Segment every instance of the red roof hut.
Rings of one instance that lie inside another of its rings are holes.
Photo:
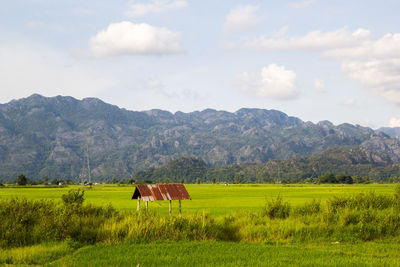
[[[137,185],[133,194],[132,199],[137,199],[138,203],[137,210],[141,209],[140,208],[140,199],[146,203],[146,208],[147,210],[149,200],[150,201],[165,200],[169,200],[169,212],[171,215],[172,205],[172,200],[179,200],[179,212],[181,215],[181,200],[191,199],[184,185],[182,184],[147,184],[145,185]]]

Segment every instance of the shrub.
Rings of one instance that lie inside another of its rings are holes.
[[[69,190],[67,194],[63,194],[62,196],[62,200],[65,205],[70,206],[81,206],[83,203],[85,199],[84,198],[84,190],[76,189],[78,190]]]
[[[75,204],[82,202],[80,197],[76,203],[65,205],[60,205],[52,201],[46,200],[35,201],[15,198],[7,200],[0,200],[0,247],[10,247],[31,245],[51,241],[69,240],[85,243],[94,243],[97,239],[98,229],[108,220],[112,218],[118,218],[118,214],[111,206],[105,207],[97,207],[90,205]],[[81,192],[78,196],[82,196]]]
[[[296,208],[295,212],[298,214],[303,216],[308,215],[312,215],[317,214],[320,212],[321,208],[321,203],[319,199],[318,201],[314,199],[312,201],[308,202],[307,201],[304,205],[297,208]]]
[[[395,187],[395,191],[393,197],[394,206],[397,208],[400,208],[400,184],[397,184]]]
[[[393,207],[394,204],[393,197],[384,195],[378,195],[373,192],[367,193],[360,193],[349,197],[343,196],[335,196],[327,201],[328,208],[335,212],[346,208],[353,209],[363,210],[364,209],[376,209],[380,210],[390,208],[388,207]]]
[[[289,216],[291,207],[290,207],[289,203],[285,202],[283,202],[281,197],[279,194],[276,199],[273,199],[269,201],[267,201],[265,208],[264,215],[268,216],[271,219],[280,218],[278,219],[283,219],[288,217]]]

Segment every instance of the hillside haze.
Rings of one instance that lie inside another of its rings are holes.
[[[184,156],[196,157],[205,161],[208,166],[219,166],[236,163],[265,163],[272,159],[284,159],[321,153],[331,147],[359,147],[373,155],[384,164],[398,162],[400,158],[400,145],[398,140],[380,132],[375,132],[370,128],[345,124],[336,126],[327,121],[317,123],[305,122],[276,110],[254,109],[241,109],[233,113],[209,109],[187,113],[180,112],[172,113],[161,110],[154,110],[139,112],[126,110],[94,98],[80,100],[70,97],[59,96],[47,98],[36,94],[29,97],[0,105],[0,179],[10,180],[23,173],[32,179],[41,179],[45,176],[61,179],[78,178],[86,173],[85,166],[85,143],[89,146],[90,162],[93,177],[99,179],[108,179],[114,177],[130,177],[135,173],[146,168],[160,166],[168,161]]]

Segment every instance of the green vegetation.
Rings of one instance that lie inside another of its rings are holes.
[[[48,200],[34,201],[19,199],[2,200],[0,204],[0,246],[5,247],[32,245],[44,242],[70,240],[84,244],[100,242],[141,241],[168,240],[191,240],[248,241],[254,242],[277,241],[313,241],[318,240],[325,241],[333,239],[341,241],[374,240],[400,237],[400,189],[398,186],[394,195],[382,195],[371,192],[347,196],[333,196],[322,206],[315,200],[293,207],[279,196],[274,199],[268,200],[264,209],[257,212],[251,212],[231,213],[216,217],[212,217],[205,213],[190,215],[166,217],[157,215],[151,212],[119,212],[110,207],[96,207],[82,204],[83,193],[73,191],[69,191],[60,204]]]
[[[20,174],[17,179],[16,182],[17,185],[23,186],[27,184],[28,182],[28,180],[25,175],[21,174]]]
[[[54,242],[52,243],[46,243],[30,246],[8,248],[6,249],[0,249],[0,265],[10,264],[19,265],[43,265],[49,262],[54,261],[62,257],[72,253],[77,249],[72,247],[70,242]]]
[[[158,168],[150,168],[136,173],[133,178],[137,183],[157,181],[158,182],[167,182],[194,183],[200,177],[206,177],[207,169],[206,163],[204,161],[193,158],[183,157],[176,160],[170,161]]]
[[[265,164],[261,163],[257,164],[236,164],[226,165],[219,167],[208,167],[204,161],[194,158],[184,157],[170,161],[158,168],[152,167],[134,174],[132,179],[113,180],[113,182],[129,183],[133,181],[137,183],[156,183],[175,182],[196,183],[200,180],[204,182],[212,183],[219,182],[226,182],[238,184],[247,183],[334,183],[342,184],[363,183],[390,181],[399,181],[399,177],[400,169],[398,165],[385,165],[381,163],[372,162],[367,158],[368,156],[362,149],[337,148],[327,150],[321,154],[303,157],[299,157],[283,160],[271,160]]]
[[[133,266],[138,265],[143,266],[400,266],[399,244],[380,243],[330,244],[264,244],[220,242],[155,242],[150,243],[140,243],[111,245],[101,244],[80,249],[75,253],[58,261],[53,265],[58,266]]]
[[[128,262],[149,265],[187,265],[191,263],[201,265],[242,265],[247,261],[249,265],[322,265],[335,266],[356,264],[391,264],[400,258],[398,251],[400,236],[400,188],[386,185],[313,186],[285,186],[279,185],[253,186],[190,185],[193,202],[201,201],[201,195],[211,203],[216,199],[218,190],[231,190],[224,196],[228,204],[230,196],[240,198],[234,203],[236,207],[220,215],[210,215],[205,212],[187,213],[181,216],[165,216],[153,210],[139,212],[114,209],[110,206],[95,206],[85,203],[85,198],[91,199],[97,189],[79,190],[68,190],[64,188],[3,188],[0,192],[34,190],[41,193],[58,191],[60,202],[47,199],[31,200],[2,196],[0,202],[0,263],[25,264],[44,264],[62,257],[55,265],[86,265],[90,262],[90,266],[124,265]],[[270,190],[276,194],[264,198],[257,210],[232,212],[244,201],[239,196],[247,194],[247,201],[253,200],[251,193],[258,189]],[[117,189],[134,187],[102,187],[111,191]],[[367,188],[374,188],[381,193],[371,191],[363,192]],[[319,191],[324,197],[320,198],[315,193]],[[281,257],[272,257],[277,254]]]
[[[96,229],[102,226],[105,222],[116,214],[115,210],[111,207],[97,207],[90,205],[82,205],[82,194],[71,191],[63,198],[64,203],[60,205],[50,200],[45,200],[31,201],[24,199],[14,198],[6,200],[0,200],[0,247],[7,248],[39,244],[45,242],[61,241],[69,239],[82,244],[91,244],[96,242],[98,233]]]
[[[230,184],[228,187],[223,184],[187,184],[186,187],[193,200],[186,200],[182,202],[182,213],[188,215],[206,212],[211,215],[223,215],[234,212],[257,212],[265,205],[266,199],[270,199],[275,198],[279,195],[293,206],[299,206],[314,198],[321,199],[323,205],[331,197],[336,195],[341,196],[345,196],[367,191],[373,191],[379,194],[391,194],[395,185],[389,184],[359,184],[355,185],[298,184],[294,185],[270,184],[240,184]],[[135,211],[137,203],[131,199],[135,186],[130,185],[97,185],[90,188],[86,186],[85,191],[86,203],[98,206],[106,206],[110,204],[116,209],[122,211]],[[71,189],[79,189],[83,187],[79,186],[56,187],[48,186],[44,187],[40,186],[14,187],[5,187],[0,188],[0,198],[6,199],[14,197],[25,198],[33,200],[41,200],[46,199],[60,202],[62,195],[67,193]],[[149,210],[159,215],[168,215],[168,201],[158,201],[149,203]],[[176,203],[172,202],[173,208],[171,212],[176,213]]]

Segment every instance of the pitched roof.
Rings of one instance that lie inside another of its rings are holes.
[[[137,185],[134,193],[131,199],[141,198],[139,199],[145,201],[166,200],[178,200],[191,199],[184,185],[182,184],[149,184],[145,185]]]

